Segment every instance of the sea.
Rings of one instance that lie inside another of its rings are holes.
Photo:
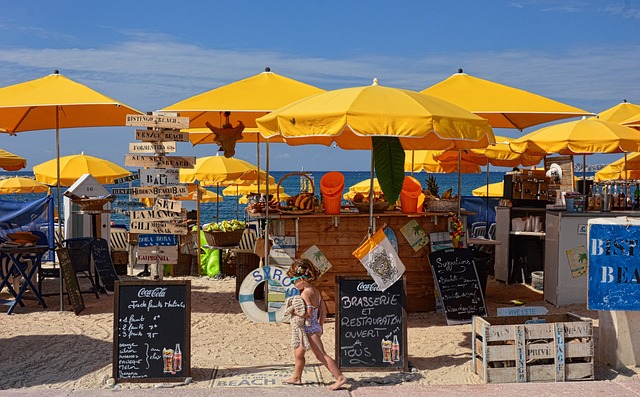
[[[239,196],[224,196],[222,202],[216,203],[201,203],[200,210],[201,223],[203,224],[225,220],[246,220],[246,204],[238,204]],[[462,196],[472,196],[472,190],[490,183],[503,181],[505,172],[488,172],[490,173],[460,174]],[[301,192],[301,185],[308,179],[299,175],[298,171],[271,171],[270,173],[281,185],[286,193],[293,196]],[[132,199],[125,195],[116,195],[116,200],[112,205],[111,221],[116,224],[129,226],[129,218],[126,211],[136,207],[131,206]],[[442,174],[429,174],[423,173],[413,173],[414,178],[421,182],[423,188],[427,188],[427,179],[429,175],[434,176],[442,192],[450,188],[456,193],[458,184],[458,173]],[[339,171],[345,176],[345,185],[344,192],[347,192],[349,187],[370,177],[370,172]],[[10,201],[30,201],[44,197],[45,193],[40,194],[5,194],[0,199]],[[320,195],[320,180],[327,171],[304,171],[313,181],[316,195]],[[20,176],[35,177],[31,171],[18,171],[16,172],[0,172],[0,178],[11,176]],[[108,184],[103,186],[110,192],[115,188],[129,188],[128,182],[121,184]],[[182,204],[189,209],[195,209],[195,203],[186,201]],[[57,196],[56,187],[52,187],[51,193],[57,204]],[[215,187],[206,189],[222,194],[223,187],[217,192]],[[134,181],[131,186],[138,186],[138,181]],[[63,187],[61,194],[68,188]]]

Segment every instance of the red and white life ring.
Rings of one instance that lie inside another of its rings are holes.
[[[285,288],[285,292],[286,298],[300,293],[298,292],[284,270],[280,268],[271,266],[265,266],[256,269],[245,277],[240,287],[238,298],[241,307],[246,316],[251,320],[255,322],[281,322],[285,321],[285,314],[286,308],[284,305],[277,310],[268,312],[261,309],[257,306],[254,300],[254,292],[259,284],[272,280],[277,282]]]

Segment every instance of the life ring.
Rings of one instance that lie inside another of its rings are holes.
[[[246,276],[241,285],[239,291],[238,299],[241,307],[246,316],[251,320],[255,322],[281,322],[285,321],[285,314],[286,308],[284,305],[277,310],[268,312],[261,309],[255,304],[254,297],[254,292],[259,284],[273,280],[282,285],[285,289],[285,296],[289,297],[300,293],[294,286],[284,270],[280,268],[271,266],[264,266],[255,270]]]

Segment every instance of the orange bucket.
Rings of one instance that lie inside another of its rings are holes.
[[[344,186],[344,176],[342,173],[333,171],[327,173],[321,178],[320,185],[320,189],[323,195],[333,196],[337,194],[338,192],[342,193]]]
[[[321,178],[320,185],[320,189],[322,194],[324,209],[325,214],[340,214],[340,210],[342,199],[342,194],[344,187],[344,175],[339,172],[328,172]]]
[[[405,176],[401,193],[400,192],[401,204],[401,211],[404,213],[414,213],[418,212],[418,199],[422,191],[422,187],[419,181],[414,178],[409,176]]]

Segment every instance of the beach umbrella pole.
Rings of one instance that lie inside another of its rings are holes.
[[[56,138],[57,176],[57,197],[58,219],[58,232],[60,239],[64,239],[62,228],[62,217],[61,194],[60,190],[61,186],[60,179],[60,148],[59,125],[59,108],[57,105],[56,110]],[[61,265],[59,262],[59,270],[60,274],[59,281],[59,287],[60,311],[64,311],[63,287],[63,281]]]
[[[374,165],[375,167],[373,150],[371,150],[370,178],[369,199],[369,218],[368,235],[369,237],[373,235],[373,218],[374,196]]]
[[[458,198],[458,207],[457,214],[458,218],[460,218],[461,212],[461,152],[462,151],[458,150],[458,170],[457,168],[458,174],[457,186]]]

